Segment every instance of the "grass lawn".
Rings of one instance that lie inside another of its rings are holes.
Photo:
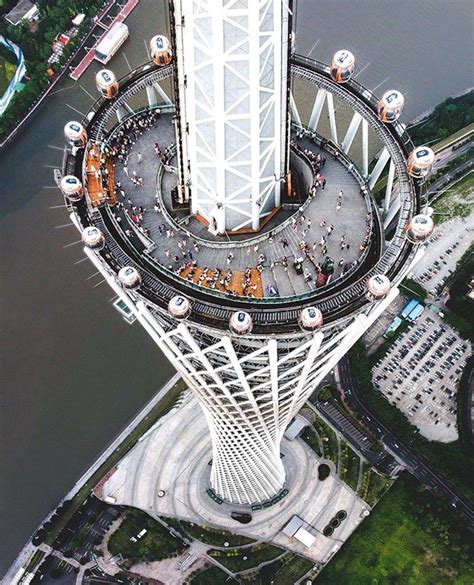
[[[448,192],[441,196],[434,204],[434,219],[435,223],[441,223],[455,217],[468,217],[474,208],[474,174],[471,170],[471,172],[454,185],[448,187]]]
[[[343,546],[341,550],[323,570],[316,580],[316,585],[332,585],[342,583],[353,585],[471,585],[474,581],[474,570],[469,564],[468,536],[458,526],[450,511],[441,507],[429,493],[421,491],[418,482],[409,476],[401,478]]]
[[[16,64],[11,63],[0,57],[0,95],[1,97],[9,85],[10,81],[14,75],[16,68]]]
[[[259,578],[258,585],[268,585],[271,583],[281,585],[293,585],[298,579],[302,577],[312,569],[315,563],[305,558],[293,553],[289,553],[279,560],[262,568],[259,574]]]
[[[191,537],[210,545],[224,547],[224,542],[228,542],[230,546],[237,547],[254,542],[255,541],[247,537],[236,534],[233,534],[224,530],[215,529],[207,526],[203,526],[183,521],[177,521],[178,524],[174,526],[180,531],[184,532]],[[165,521],[171,524],[170,520],[166,518]]]
[[[209,555],[233,572],[237,572],[257,567],[263,562],[271,560],[284,553],[284,549],[263,543],[244,549],[229,549],[225,551],[215,550],[209,551]]]
[[[212,567],[202,571],[200,571],[192,575],[189,581],[189,585],[224,585],[230,583],[229,579],[229,575],[217,567]]]

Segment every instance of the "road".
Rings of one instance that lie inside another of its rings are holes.
[[[348,357],[344,356],[339,363],[339,373],[341,386],[344,390],[347,403],[364,418],[366,422],[378,436],[383,436],[383,442],[387,449],[399,462],[405,466],[410,473],[431,490],[435,490],[444,495],[448,500],[470,523],[474,525],[474,513],[467,500],[452,488],[443,475],[433,470],[420,455],[415,452],[405,444],[395,435],[369,411],[364,406],[357,396],[358,384],[352,373]]]
[[[428,187],[428,200],[432,205],[444,192],[444,191],[450,188],[450,184],[454,176],[460,177],[462,172],[467,175],[473,164],[471,159],[448,171]],[[462,155],[465,151],[461,148],[456,152],[456,156]]]

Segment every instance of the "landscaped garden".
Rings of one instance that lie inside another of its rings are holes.
[[[9,51],[4,47],[0,45],[0,97],[3,95],[15,73],[16,67],[16,56],[10,51]]]
[[[204,570],[193,573],[187,582],[190,585],[224,585],[228,583],[229,575],[217,567],[211,567]]]
[[[231,571],[236,572],[254,568],[262,563],[273,559],[283,554],[286,550],[265,543],[261,543],[254,546],[242,549],[241,548],[224,550],[210,550],[208,554],[217,560]]]
[[[394,480],[382,476],[373,470],[369,463],[363,462],[362,479],[358,491],[359,496],[372,507],[376,504],[385,492],[394,482]]]
[[[145,513],[136,509],[130,509],[126,514],[125,518],[118,528],[111,536],[108,542],[108,550],[113,556],[121,554],[123,558],[132,561],[156,561],[176,556],[182,552],[186,546],[181,539],[172,536],[165,527]]]
[[[204,525],[200,525],[188,522],[169,519],[165,518],[164,520],[175,528],[180,532],[184,532],[190,537],[210,545],[223,547],[227,541],[230,547],[236,547],[252,543],[254,541],[247,537],[231,533],[224,530],[216,529]]]
[[[337,465],[338,455],[338,440],[334,431],[318,416],[311,427],[306,427],[301,435],[303,439],[319,456],[332,461]],[[322,445],[322,452],[320,446],[320,441]],[[320,440],[318,440],[318,435]]]
[[[259,572],[258,579],[253,582],[252,585],[270,585],[270,583],[281,585],[292,585],[311,570],[315,563],[294,553],[287,553],[283,558],[263,567]]]
[[[359,455],[350,448],[346,442],[341,442],[341,458],[339,464],[339,474],[342,480],[347,484],[355,491],[357,489],[359,473],[359,469],[361,462]]]

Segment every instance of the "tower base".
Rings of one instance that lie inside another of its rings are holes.
[[[210,485],[211,442],[205,420],[196,399],[190,393],[179,407],[175,408],[158,422],[119,463],[115,471],[102,487],[101,497],[117,504],[138,507],[154,517],[171,517],[238,533],[254,539],[261,539],[289,549],[320,563],[326,563],[369,512],[370,507],[337,477],[333,463],[324,460],[331,468],[331,475],[324,481],[318,480],[318,466],[322,460],[301,440],[290,441],[284,438],[282,442],[283,461],[286,469],[288,494],[278,503],[258,511],[251,511],[249,506],[240,506],[224,502],[220,504],[213,500],[206,491]],[[304,528],[316,538],[309,548],[281,530],[294,516],[301,518]],[[347,517],[329,538],[322,535],[322,530],[339,510],[345,510]],[[244,525],[230,517],[233,511],[251,513],[251,523]]]

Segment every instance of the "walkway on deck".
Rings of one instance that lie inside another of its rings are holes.
[[[272,238],[270,234],[256,246],[250,243],[246,247],[242,241],[242,235],[235,239],[235,247],[227,248],[228,238],[220,237],[227,246],[219,247],[215,241],[201,242],[183,232],[171,233],[177,229],[168,223],[167,217],[162,213],[154,211],[156,178],[160,161],[154,150],[154,144],[158,142],[162,151],[175,142],[174,129],[171,120],[171,115],[163,114],[159,118],[155,128],[142,133],[132,148],[127,163],[128,176],[123,169],[123,165],[117,162],[116,173],[126,197],[119,197],[126,207],[132,206],[145,208],[141,224],[156,244],[152,254],[162,265],[185,275],[190,271],[186,264],[196,260],[197,265],[193,281],[197,281],[203,269],[220,270],[217,282],[223,279],[228,270],[244,273],[247,268],[256,268],[264,255],[261,284],[253,277],[252,283],[256,283],[262,295],[284,297],[302,294],[314,289],[317,273],[314,264],[306,257],[302,267],[312,278],[307,282],[302,274],[298,274],[293,267],[294,258],[305,257],[301,250],[301,242],[308,244],[315,263],[322,263],[327,255],[335,261],[334,279],[359,258],[367,227],[367,209],[356,179],[340,162],[327,155],[327,162],[322,172],[327,181],[325,190],[318,189],[316,197],[310,202],[303,215],[297,211],[282,210],[271,220],[271,224],[280,223],[294,213],[298,219],[296,223],[290,222]],[[176,184],[176,174],[165,172],[162,184],[165,191]],[[306,138],[298,141],[299,146],[317,153],[319,148]],[[133,185],[131,178],[134,171],[143,178],[143,187]],[[337,198],[343,190],[342,207],[336,211]],[[327,251],[324,255],[320,242],[323,235],[326,240]],[[341,251],[341,237],[345,237],[346,247]],[[233,289],[239,294],[239,290],[233,277]],[[327,228],[332,224],[334,228],[329,236]],[[254,234],[243,239],[255,239]],[[255,290],[251,296],[261,296]],[[199,237],[206,237],[206,233],[200,232]],[[143,159],[139,163],[138,152]],[[287,266],[283,264],[286,256]],[[321,227],[323,220],[327,224]]]

